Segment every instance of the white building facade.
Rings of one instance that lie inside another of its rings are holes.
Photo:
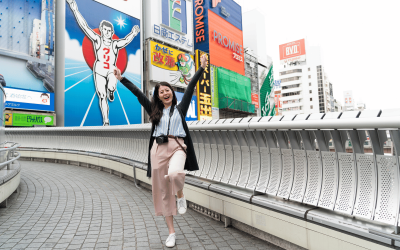
[[[323,113],[335,111],[332,86],[327,75],[324,70],[322,55],[320,47],[308,47],[305,40],[303,39],[286,44],[280,46],[281,64],[279,70],[279,77],[281,81],[281,91],[282,113],[283,115],[311,113]]]

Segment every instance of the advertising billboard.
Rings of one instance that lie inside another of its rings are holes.
[[[202,55],[206,54],[208,62],[207,67],[204,71],[197,84],[198,111],[198,119],[201,120],[212,120],[212,102],[211,89],[210,58],[208,54],[199,50],[196,50],[196,68],[197,70],[200,66],[200,59]]]
[[[275,116],[276,110],[275,112],[275,107],[273,95],[274,76],[273,75],[273,67],[272,65],[268,73],[260,90],[261,110],[261,115],[262,117],[267,116]]]
[[[150,77],[149,77],[151,81],[160,82],[165,81],[169,83],[173,86],[181,88],[186,88],[188,84],[193,77],[195,73],[195,64],[193,56],[187,53],[159,43],[150,40],[149,44],[150,48],[149,47],[151,65],[150,68]]]
[[[211,91],[212,105],[212,119],[219,119],[219,100],[218,81],[218,68],[210,64],[211,87]]]
[[[274,83],[274,88],[276,89],[280,89],[281,87],[281,80],[275,80]]]
[[[45,126],[53,126],[55,125],[55,121],[53,116],[49,115],[26,114],[21,113],[5,113],[4,116],[5,125],[8,126],[33,127],[32,126],[36,125]]]
[[[192,99],[188,110],[187,113],[185,120],[188,121],[193,121],[198,120],[197,100],[197,98],[196,96],[192,96]],[[183,97],[184,93],[179,92],[175,92],[177,99],[178,104],[180,103]]]
[[[194,54],[193,27],[193,1],[185,0],[148,0],[144,1],[144,19],[146,28],[145,39],[154,38],[158,40],[175,46],[190,53]]]
[[[255,108],[259,108],[259,95],[255,93],[252,93],[251,96],[252,104],[256,105],[255,106]]]
[[[139,124],[142,120],[142,108],[138,101],[126,87],[113,76],[113,68],[120,68],[123,75],[133,82],[140,89],[142,84],[141,67],[141,26],[140,17],[141,1],[118,1],[66,0],[65,58],[65,126],[99,126]]]
[[[305,43],[305,39],[302,39],[288,43],[280,45],[279,44],[280,60],[281,65],[290,65],[301,61],[305,61],[306,59]]]
[[[354,101],[352,91],[344,91],[344,106],[349,107],[353,107],[354,105]]]
[[[55,58],[54,52],[55,44],[55,0],[32,1],[20,0],[2,0],[0,4],[0,74],[3,76],[7,86],[15,88],[45,92],[55,92],[55,70],[54,66]]]
[[[200,1],[194,1],[193,12],[193,16],[195,31],[194,30],[195,44],[195,48],[209,53],[209,42],[211,39],[211,29],[209,29],[209,12],[211,11],[225,21],[229,23],[237,29],[242,30],[242,13],[241,6],[233,0],[204,0]]]
[[[212,56],[211,57],[211,64],[219,67],[223,67],[245,76],[244,54],[243,43],[243,32],[213,12],[209,10],[209,27],[210,35],[209,48],[209,52]]]
[[[47,111],[54,112],[54,93],[46,92],[31,91],[6,87],[4,89],[6,97],[5,107],[11,109],[28,110]]]

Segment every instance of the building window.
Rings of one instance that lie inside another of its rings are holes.
[[[312,98],[310,98],[310,101],[312,101]]]
[[[312,90],[309,90],[309,93],[312,94]]]
[[[300,95],[300,91],[298,91],[296,92],[283,93],[282,95],[284,97],[289,96]]]
[[[308,71],[310,71],[310,68],[308,68]]]
[[[283,86],[282,87],[283,90],[294,88],[296,88],[300,87],[300,84],[291,84],[293,85]]]
[[[302,71],[302,69],[293,69],[295,70],[291,70],[280,72],[281,77],[283,75],[294,73],[301,73]]]
[[[302,78],[300,77],[291,77],[287,78],[281,79],[281,83],[292,81],[299,80]]]
[[[311,75],[309,75],[308,78],[311,79]]]
[[[311,82],[310,81],[309,86],[312,86]]]
[[[310,109],[313,109],[313,105],[310,105]]]

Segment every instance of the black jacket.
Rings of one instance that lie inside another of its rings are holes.
[[[184,169],[190,171],[200,170],[199,169],[193,145],[185,118],[190,105],[195,86],[198,81],[204,70],[201,66],[200,68],[193,77],[189,84],[179,105],[176,106],[177,110],[178,110],[181,117],[183,127],[185,131],[186,135],[184,142],[187,147],[187,155],[185,164]],[[149,115],[151,114],[151,102],[142,91],[131,82],[124,77],[121,79],[121,83],[126,87],[137,97],[139,102],[144,108]],[[151,135],[149,144],[148,163],[147,176],[151,178],[151,172],[150,151],[153,145],[154,139],[153,135],[155,127],[154,124],[151,129]]]

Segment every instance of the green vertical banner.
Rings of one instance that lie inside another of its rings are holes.
[[[261,111],[261,116],[275,116],[275,106],[273,92],[272,92],[274,84],[273,70],[273,66],[272,65],[266,77],[260,90]]]
[[[211,65],[211,86],[212,104],[212,115],[213,119],[219,119],[219,103],[218,84],[218,79],[217,75],[218,67]]]

